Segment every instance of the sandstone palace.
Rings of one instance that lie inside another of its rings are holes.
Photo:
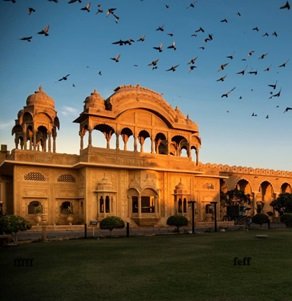
[[[61,225],[68,224],[68,217],[71,217],[70,223],[77,224],[89,223],[93,220],[100,220],[109,215],[119,216],[133,227],[146,226],[164,226],[168,217],[174,214],[181,214],[191,219],[190,201],[195,201],[195,223],[205,223],[214,219],[214,202],[217,202],[217,221],[227,220],[232,221],[235,216],[246,215],[254,215],[259,209],[268,214],[273,218],[276,214],[270,204],[281,192],[292,192],[292,172],[215,164],[205,164],[200,161],[201,140],[198,125],[178,109],[170,106],[160,94],[149,89],[138,86],[127,85],[116,88],[111,96],[105,99],[95,90],[85,99],[83,112],[73,121],[80,125],[79,131],[80,149],[79,154],[62,154],[57,152],[57,134],[59,123],[54,101],[41,88],[27,98],[25,106],[18,113],[12,132],[15,142],[15,149],[8,151],[6,145],[1,145],[0,160],[0,197],[2,214],[14,214],[22,216],[36,224],[36,217],[40,212],[48,225]],[[243,202],[235,197],[230,198],[227,192],[236,189],[248,196]],[[102,146],[95,145],[97,135],[104,142]]]

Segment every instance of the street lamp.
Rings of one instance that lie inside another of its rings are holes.
[[[218,202],[214,201],[210,203],[213,205],[214,209],[214,231],[217,232],[217,203]]]
[[[187,202],[190,204],[191,204],[192,214],[192,234],[195,234],[195,205],[196,201],[195,200],[191,200]]]

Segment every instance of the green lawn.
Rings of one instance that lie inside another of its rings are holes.
[[[175,235],[143,237],[58,241],[53,241],[42,243],[25,244],[20,246],[0,249],[1,277],[0,300],[26,301],[45,300],[99,300],[103,301],[110,300],[140,301],[147,300],[174,300],[183,301],[204,300],[261,301],[292,300],[292,232],[288,230],[242,231],[219,233],[207,233],[192,235]],[[33,258],[32,266],[24,267],[15,266],[15,258]],[[250,265],[234,265],[234,257],[241,259],[245,257],[251,257]],[[268,234],[268,238],[264,239],[255,238],[258,233]]]

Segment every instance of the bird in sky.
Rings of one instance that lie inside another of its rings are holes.
[[[159,59],[155,59],[157,60],[154,60],[147,65],[153,68],[151,69],[156,69],[159,67],[157,65],[159,61]]]
[[[153,47],[153,49],[158,50],[160,52],[164,51],[163,50],[163,43],[159,43],[161,44],[158,46]]]
[[[126,45],[132,45],[132,43],[136,42],[132,39],[130,38],[126,40],[121,40],[121,39],[112,43],[112,44],[121,46]]]
[[[290,5],[288,0],[287,2],[280,7],[280,9],[286,9],[290,10]]]
[[[198,67],[195,65],[190,65],[189,68],[189,72],[190,72],[196,68]]]
[[[251,116],[253,117],[257,117],[258,115],[257,114],[253,112]]]
[[[287,111],[292,110],[292,107],[286,107],[284,111],[284,113],[289,112]]]
[[[11,2],[15,4],[16,2],[16,0],[3,0],[6,2]]]
[[[137,42],[144,42],[145,40],[145,35],[141,36],[141,37],[137,39]]]
[[[95,12],[96,15],[99,14],[103,13],[103,9],[101,4],[96,5],[98,6],[98,9],[96,13]]]
[[[279,68],[283,68],[286,67],[287,64],[289,60],[287,60],[287,61],[283,63],[278,66]]]
[[[229,63],[223,63],[225,64],[221,64],[218,70],[218,71],[222,71],[227,67]]]
[[[222,94],[221,97],[221,98],[225,98],[223,97],[228,98],[229,94],[233,92],[236,88],[237,87],[233,87],[232,89],[227,92]]]
[[[32,36],[28,36],[20,38],[20,40],[27,41],[27,42],[31,42],[32,38]]]
[[[31,14],[36,12],[36,10],[34,8],[30,7],[28,9],[28,15],[32,15]]]
[[[267,53],[263,53],[263,54],[259,56],[259,59],[263,59],[269,54]]]
[[[252,31],[256,31],[259,32],[259,28],[257,26],[251,29],[254,30]]]
[[[200,27],[196,30],[195,31],[196,33],[200,32],[204,33],[206,31],[201,27]]]
[[[217,79],[216,81],[221,82],[219,81],[223,82],[227,76],[226,74],[225,76],[223,76]]]
[[[256,71],[249,71],[248,74],[255,75],[259,74],[258,73],[258,71],[254,70]]]
[[[158,26],[156,29],[156,31],[162,31],[163,33],[164,29],[164,26]]]
[[[220,20],[221,23],[228,23],[228,21],[225,17],[224,19]]]
[[[168,69],[165,71],[170,71],[175,72],[177,68],[179,65],[174,65],[172,66]]]
[[[81,3],[83,1],[79,0],[71,0],[67,3],[70,4],[78,2]]]
[[[195,64],[198,57],[195,57],[191,58],[189,62],[186,64],[193,65]]]
[[[49,25],[48,25],[46,26],[42,29],[42,30],[38,32],[38,34],[46,36],[50,35],[49,34]]]
[[[57,81],[60,81],[67,80],[70,75],[71,74],[68,74],[62,77]]]
[[[106,13],[107,17],[108,16],[112,15],[114,18],[116,23],[118,23],[118,22],[120,18],[117,14],[116,16],[115,10],[116,12],[116,8],[109,8]]]
[[[119,53],[117,56],[116,54],[116,56],[111,58],[111,60],[115,61],[117,64],[120,60],[120,56],[121,57]]]
[[[269,84],[268,86],[274,89],[275,90],[277,86],[277,82],[276,80],[275,84]]]
[[[89,13],[91,10],[91,3],[87,3],[85,6],[80,9],[81,10],[85,11]]]
[[[247,68],[243,69],[240,71],[235,74],[244,75],[246,70],[246,69]]]
[[[277,93],[273,94],[268,98],[271,99],[274,97],[280,97],[281,93],[281,88]]]
[[[166,48],[176,50],[177,48],[176,47],[176,43],[174,42]]]

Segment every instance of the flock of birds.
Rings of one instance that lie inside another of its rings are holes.
[[[254,66],[250,67],[250,60],[256,56],[258,61],[266,62],[269,56],[269,52],[258,53],[254,50],[250,50],[245,57],[239,58],[233,53],[226,55],[226,61],[218,65],[217,75],[216,82],[221,83],[228,81],[228,77],[242,77],[247,75],[256,76],[263,72],[270,72],[273,67],[267,63],[264,69],[260,70]],[[159,56],[149,61],[147,65],[151,70],[156,70],[160,67],[161,55],[164,51],[170,51],[177,52],[177,46],[174,33],[166,31],[166,25],[159,25],[155,28],[155,32],[166,34],[172,39],[172,42],[167,44],[161,42],[157,45],[152,45],[153,52]],[[93,5],[89,2],[85,3],[81,0],[68,0],[67,4],[81,4],[79,9],[85,13],[105,14],[108,17],[112,18],[114,22],[118,24],[121,20],[119,13],[119,9],[115,7],[103,8],[102,4]],[[216,38],[213,34],[208,32],[203,26],[199,26],[190,34],[190,38],[199,39],[202,44],[198,48],[202,51],[206,50],[209,44],[213,42]],[[112,45],[119,47],[131,46],[136,43],[143,43],[147,40],[145,35],[135,38],[120,39],[112,41]],[[276,79],[274,82],[266,84],[270,88],[268,100],[281,97],[282,87],[280,87]],[[227,73],[228,69],[237,58],[246,64],[244,68],[237,71],[231,75]],[[250,29],[254,32],[260,34],[262,38],[278,38],[279,33],[275,31],[271,32],[262,32],[257,26]],[[200,56],[193,56],[186,63],[189,73],[199,68],[198,61]],[[50,26],[47,25],[35,33],[41,36],[48,37],[50,33]],[[238,88],[234,86],[221,94],[221,99],[226,99]],[[181,64],[179,62],[164,69],[167,72],[176,72]],[[289,59],[284,60],[286,61],[279,62],[278,66],[273,66],[279,71],[287,67]],[[279,10],[291,10],[289,1],[286,1],[279,6]],[[118,53],[108,59],[116,63],[120,62],[122,54]],[[192,0],[185,9],[195,9],[198,0]],[[37,8],[31,7],[27,7],[27,15],[37,14]],[[33,35],[19,37],[23,41],[32,42]],[[70,72],[56,80],[60,82],[68,80]],[[217,21],[222,24],[229,24],[229,19],[225,17]],[[285,113],[292,110],[292,107],[286,107],[283,112]],[[2,0],[5,2],[10,2],[15,4],[18,0]],[[171,9],[170,4],[164,4],[165,9]],[[238,18],[243,16],[239,10],[236,14]],[[57,4],[60,0],[47,0]],[[250,116],[257,117],[257,113],[253,112]],[[101,70],[97,72],[99,76],[103,75]],[[244,99],[241,94],[238,99]],[[133,67],[138,67],[138,64],[134,64]],[[270,115],[266,115],[267,120]],[[145,0],[139,0],[142,2]]]

